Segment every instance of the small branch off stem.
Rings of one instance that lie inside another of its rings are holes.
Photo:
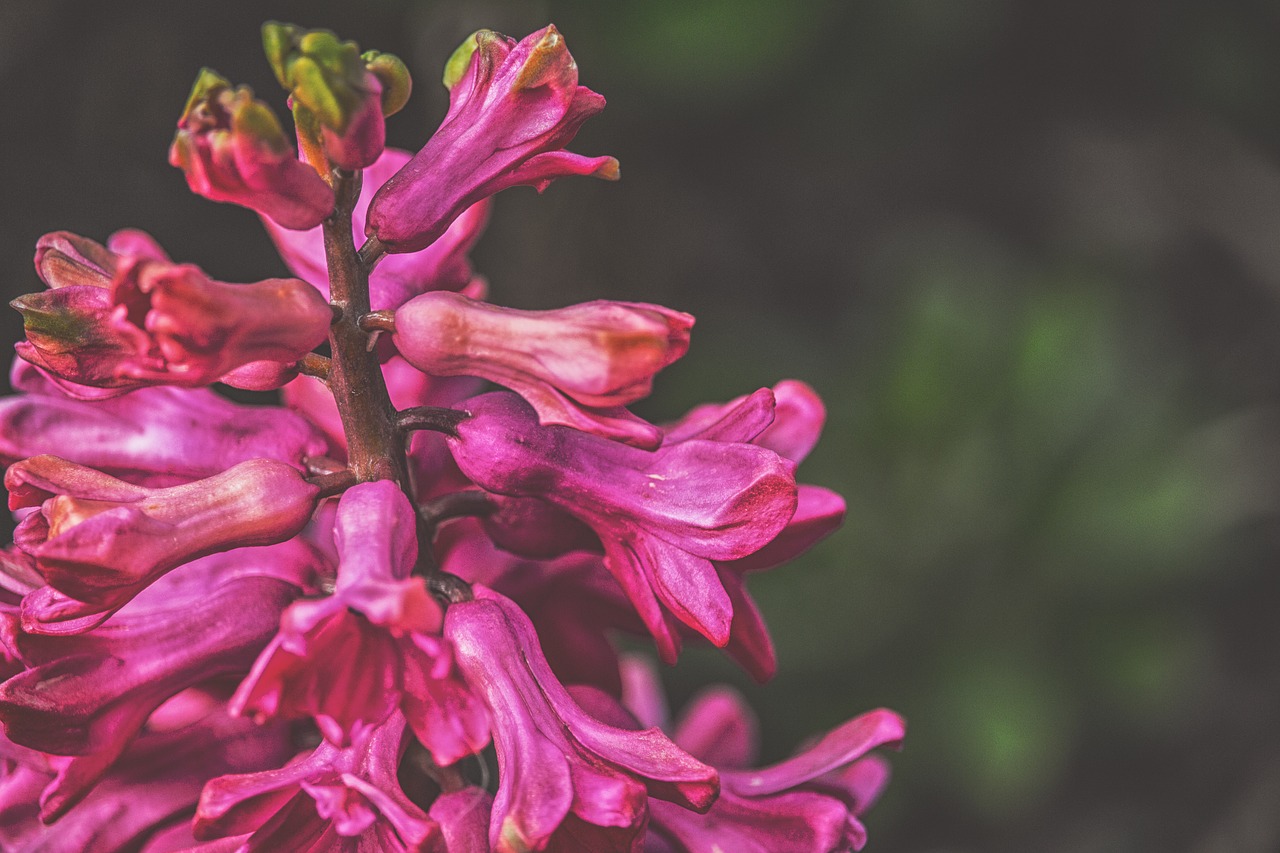
[[[395,416],[396,427],[403,432],[426,430],[440,432],[453,437],[457,437],[457,426],[469,417],[468,413],[454,409],[430,406],[418,406],[397,412]]]

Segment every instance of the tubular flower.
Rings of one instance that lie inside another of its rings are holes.
[[[719,849],[759,853],[843,853],[862,849],[867,834],[859,818],[874,802],[888,780],[888,765],[870,751],[880,747],[899,748],[906,726],[900,716],[884,709],[868,712],[837,727],[788,760],[757,770],[749,770],[758,748],[756,719],[739,694],[727,687],[710,688],[695,698],[672,730],[675,742],[697,757],[717,767],[721,776],[721,795],[706,814],[693,814],[658,801],[651,802],[653,832],[675,853],[702,853]],[[596,695],[592,710],[600,716],[631,721],[631,727],[665,724],[666,712],[658,681],[642,662],[628,658],[623,699],[626,711],[607,696]]]
[[[484,29],[471,36],[459,52],[473,51],[460,79],[450,80],[450,108],[441,126],[422,149],[378,191],[370,205],[366,230],[390,252],[412,252],[424,248],[442,235],[456,217],[470,205],[505,188],[526,184],[542,190],[556,178],[571,175],[591,175],[611,180],[619,178],[618,163],[613,157],[587,158],[564,151],[584,121],[604,108],[603,97],[578,84],[577,66],[554,25],[518,41]]]
[[[692,316],[656,305],[598,301],[550,311],[525,311],[498,307],[453,293],[437,292],[415,297],[396,311],[393,341],[401,354],[418,369],[435,376],[476,375],[515,390],[533,406],[542,424],[563,424],[585,431],[643,446],[656,445],[654,430],[646,423],[619,413],[618,408],[649,395],[654,375],[687,352]]]
[[[262,375],[278,377],[270,387],[276,387],[293,377],[292,365],[326,338],[332,314],[326,302],[306,283],[296,279],[275,279],[241,286],[212,281],[197,268],[136,256],[112,258],[113,275],[105,286],[71,284],[17,298],[11,304],[23,314],[27,340],[17,345],[19,355],[62,381],[84,386],[123,390],[155,384],[201,386],[221,380],[240,387],[263,388]]]
[[[178,125],[178,130],[169,152],[169,163],[183,170],[191,190],[213,201],[233,203],[250,208],[286,228],[307,229],[319,224],[333,210],[334,198],[332,190],[314,168],[298,160],[275,114],[246,87],[232,88],[228,81],[207,68],[200,72]]]
[[[281,619],[281,630],[264,651],[231,702],[232,712],[254,711],[260,716],[314,716],[328,741],[344,747],[358,728],[379,724],[398,707],[437,763],[448,765],[483,748],[488,742],[488,714],[455,675],[450,646],[438,636],[442,618],[440,607],[429,594],[421,577],[409,577],[418,556],[414,512],[397,485],[387,480],[354,486],[343,495],[338,507],[334,530],[339,561],[335,593],[330,597],[293,603]]]
[[[210,476],[253,458],[270,458],[302,470],[305,458],[324,454],[327,445],[321,432],[303,417],[279,407],[238,405],[206,389],[142,388],[117,398],[88,402],[72,399],[28,362],[17,360],[10,383],[26,394],[0,399],[0,462],[7,464],[46,453],[62,453],[66,459],[142,485],[165,486]]]
[[[243,672],[272,630],[284,605],[298,593],[297,588],[274,578],[246,577],[231,579],[198,596],[175,594],[163,601],[140,601],[120,613],[113,621],[88,633],[65,637],[30,635],[18,631],[11,616],[4,619],[5,644],[28,668],[0,685],[0,713],[8,739],[23,746],[59,756],[75,756],[60,767],[57,778],[42,796],[42,808],[50,820],[72,806],[122,754],[152,714],[166,700],[185,689],[212,678]],[[189,627],[193,619],[203,626],[199,637],[192,637]]]
[[[458,438],[449,440],[455,458],[464,473],[483,488],[500,494],[542,498],[584,521],[599,535],[605,550],[605,565],[620,583],[657,642],[664,660],[674,663],[679,647],[676,618],[720,646],[729,642],[732,606],[711,561],[739,559],[765,547],[785,526],[797,508],[793,464],[770,451],[751,445],[694,439],[661,447],[652,454],[564,427],[539,427],[534,412],[516,396],[498,392],[475,397],[464,405],[469,417],[458,425]]]
[[[8,744],[0,745],[5,757],[0,759],[0,847],[14,851],[40,850],[49,853],[113,853],[138,849],[142,841],[173,820],[189,820],[209,774],[253,772],[278,763],[285,759],[286,733],[277,727],[260,727],[227,717],[223,712],[213,711],[198,720],[175,730],[147,732],[131,744],[79,802],[58,805],[59,811],[38,810],[35,805],[44,790],[44,802],[53,805],[49,793],[67,769],[81,758],[49,757]],[[52,831],[41,822],[57,821]]]
[[[405,745],[406,725],[400,715],[393,715],[380,726],[362,728],[349,747],[341,748],[323,742],[314,752],[277,770],[215,778],[205,786],[196,815],[193,834],[201,841],[232,837],[243,845],[224,849],[323,851],[353,849],[399,853],[432,851],[440,836],[440,828],[405,796],[395,775]]]
[[[39,572],[54,589],[104,612],[118,607],[155,579],[187,561],[221,550],[284,541],[299,532],[311,516],[320,489],[304,480],[295,468],[275,460],[249,460],[211,478],[160,489],[134,485],[54,456],[37,456],[11,466],[4,477],[11,509],[37,508],[23,519],[15,532],[15,543],[34,558]]]
[[[492,714],[500,777],[489,830],[490,847],[502,853],[543,849],[571,837],[587,849],[606,851],[636,849],[645,827],[647,795],[664,799],[681,807],[705,811],[717,794],[716,772],[686,755],[657,730],[627,731],[596,721],[582,710],[552,674],[540,652],[532,625],[516,604],[479,586],[476,600],[453,605],[446,614],[445,635],[454,643],[460,668],[469,685],[484,697]]]

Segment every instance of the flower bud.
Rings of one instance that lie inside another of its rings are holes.
[[[333,313],[317,290],[298,279],[273,279],[246,285],[215,282],[195,267],[136,257],[113,256],[110,263],[113,274],[108,286],[74,285],[20,297],[11,303],[23,316],[28,341],[17,344],[18,355],[58,378],[74,384],[121,390],[157,384],[198,386],[220,381],[257,390],[279,387],[297,374],[292,365],[326,338]],[[42,260],[49,267],[54,253],[47,253]]]
[[[191,190],[211,200],[235,203],[254,210],[287,228],[306,229],[320,224],[334,208],[333,190],[313,168],[299,161],[275,114],[263,103],[255,99],[249,87],[232,88],[229,82],[209,69],[202,70],[178,124],[178,130],[169,152],[170,163],[184,171]]]
[[[367,70],[375,76],[382,85],[381,106],[383,115],[388,117],[400,111],[407,102],[412,90],[412,81],[408,70],[404,62],[394,55],[371,50],[362,54]]]
[[[629,423],[597,417],[593,409],[610,409],[631,403],[649,394],[654,375],[687,352],[692,316],[653,304],[597,301],[550,311],[524,311],[491,305],[451,292],[434,292],[415,297],[396,311],[394,343],[406,360],[424,372],[436,376],[476,375],[513,389],[534,406],[542,424],[561,424],[639,445],[648,444],[648,430],[636,431]]]
[[[311,516],[320,490],[287,463],[264,459],[249,460],[211,478],[160,489],[137,486],[55,456],[37,456],[12,465],[4,476],[11,510],[37,506],[37,511],[27,514],[15,531],[15,544],[34,557],[39,571],[53,588],[103,611],[119,607],[161,575],[192,559],[233,548],[282,542],[300,532]]]
[[[446,68],[445,84],[450,87],[451,105],[442,125],[410,163],[381,187],[370,206],[366,231],[392,253],[418,251],[440,236],[464,209],[481,199],[511,186],[530,185],[542,190],[556,178],[568,175],[592,175],[614,181],[619,177],[617,160],[611,157],[588,158],[563,151],[586,119],[604,109],[604,98],[577,83],[577,67],[553,25],[518,42],[484,29],[468,39]],[[450,85],[469,50],[464,72]]]
[[[326,159],[335,167],[351,170],[362,169],[376,161],[385,144],[385,133],[382,78],[367,66],[354,41],[341,41],[328,30],[306,30],[291,24],[269,22],[262,27],[264,49],[279,82],[288,91],[300,135],[318,136]],[[407,72],[397,73],[395,57],[389,56],[378,67],[399,89],[392,98],[407,99]]]

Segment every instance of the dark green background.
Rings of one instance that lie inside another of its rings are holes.
[[[841,490],[852,510],[846,528],[796,565],[756,579],[753,586],[776,633],[782,674],[750,695],[765,721],[768,755],[778,758],[809,734],[879,704],[903,711],[912,726],[889,793],[869,819],[873,851],[1273,851],[1280,848],[1280,601],[1276,430],[1280,417],[1280,6],[1262,2],[927,0],[762,0],[231,2],[44,2],[0,4],[0,180],[4,189],[0,264],[10,296],[39,288],[28,259],[40,233],[67,228],[99,239],[125,225],[150,230],[174,256],[235,282],[284,272],[252,214],[195,198],[164,158],[176,118],[201,64],[281,101],[258,45],[258,23],[272,17],[320,27],[403,57],[418,79],[415,99],[389,126],[393,144],[418,146],[443,115],[442,62],[465,34],[482,25],[520,36],[552,20],[563,30],[587,83],[611,102],[581,133],[575,151],[619,156],[625,179],[617,185],[580,180],[504,194],[476,258],[500,304],[545,308],[600,297],[661,302],[698,316],[690,355],[663,374],[642,413],[657,420],[788,377],[806,378],[829,400],[830,424],[802,477]],[[667,679],[679,701],[707,680],[744,680],[715,654],[691,653]],[[20,326],[11,314],[0,332],[15,340]]]

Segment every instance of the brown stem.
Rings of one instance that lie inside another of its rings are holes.
[[[368,332],[381,331],[392,333],[396,331],[394,316],[394,311],[388,310],[380,310],[368,313],[359,318],[358,324],[360,328]]]
[[[396,426],[402,431],[429,430],[443,433],[453,437],[458,437],[457,426],[469,417],[468,413],[454,409],[430,406],[417,406],[397,412],[395,418]]]
[[[331,359],[316,353],[307,353],[298,361],[297,365],[300,373],[317,378],[323,381],[327,381],[331,366]]]
[[[328,378],[342,421],[348,444],[348,465],[359,482],[386,479],[396,481],[407,491],[409,480],[402,435],[395,425],[395,411],[391,403],[376,355],[367,349],[367,334],[358,327],[358,318],[370,312],[368,268],[356,250],[352,237],[351,213],[360,192],[360,174],[334,171],[335,210],[322,224],[328,267],[331,303],[341,310],[341,315],[330,328],[331,365]]]
[[[462,517],[487,515],[497,508],[485,492],[477,490],[465,490],[444,495],[422,504],[419,508],[419,515],[433,530],[446,520]]]
[[[375,237],[368,239],[360,248],[358,251],[359,258],[366,271],[371,271],[376,264],[385,255],[386,251],[385,246]]]
[[[345,464],[326,456],[308,456],[303,461],[308,476],[312,477],[321,475],[330,474],[346,470]]]
[[[314,475],[307,478],[308,482],[320,488],[320,498],[328,497],[339,494],[354,485],[357,481],[355,474],[347,468],[337,471]]]
[[[470,584],[458,576],[445,572],[438,571],[428,578],[428,586],[431,592],[447,605],[467,602],[474,599],[474,594]]]

